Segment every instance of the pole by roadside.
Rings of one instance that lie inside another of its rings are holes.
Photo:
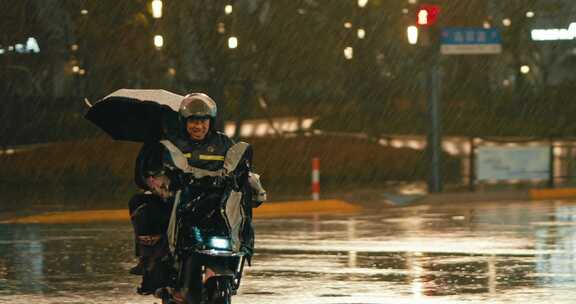
[[[428,81],[428,110],[430,122],[430,125],[428,129],[427,146],[428,159],[430,167],[430,171],[428,185],[428,191],[432,193],[437,193],[442,192],[443,188],[442,181],[441,168],[442,158],[441,160],[442,145],[440,99],[441,91],[439,54],[438,53],[437,48],[433,47],[431,49],[433,53],[431,57],[431,62]]]

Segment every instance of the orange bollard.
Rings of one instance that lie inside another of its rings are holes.
[[[320,158],[316,157],[312,159],[312,200],[318,201],[320,198]]]

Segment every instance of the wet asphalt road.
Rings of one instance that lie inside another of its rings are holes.
[[[234,303],[513,303],[576,303],[576,202],[526,202],[517,203],[454,204],[435,207],[425,206],[396,209],[367,210],[363,214],[256,220],[257,252],[252,268],[247,269],[239,295],[232,299]],[[128,223],[104,224],[64,225],[0,225],[0,303],[158,303],[155,298],[136,295],[134,289],[140,278],[127,275],[127,269],[133,265],[131,229]]]

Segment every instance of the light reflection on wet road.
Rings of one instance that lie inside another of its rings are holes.
[[[519,203],[468,204],[374,210],[353,216],[312,216],[299,218],[257,220],[257,254],[252,268],[247,271],[239,295],[234,298],[234,303],[448,303],[573,303],[576,298],[576,203]],[[0,225],[0,303],[157,303],[157,299],[135,295],[134,289],[140,278],[127,275],[127,269],[133,265],[131,231],[128,223],[111,224],[59,225]]]

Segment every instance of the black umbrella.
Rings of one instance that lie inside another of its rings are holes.
[[[113,139],[139,142],[156,141],[165,138],[167,133],[177,131],[177,112],[183,96],[163,90],[141,90],[121,89],[105,97],[90,108],[85,115],[85,118],[93,123],[112,137]]]

